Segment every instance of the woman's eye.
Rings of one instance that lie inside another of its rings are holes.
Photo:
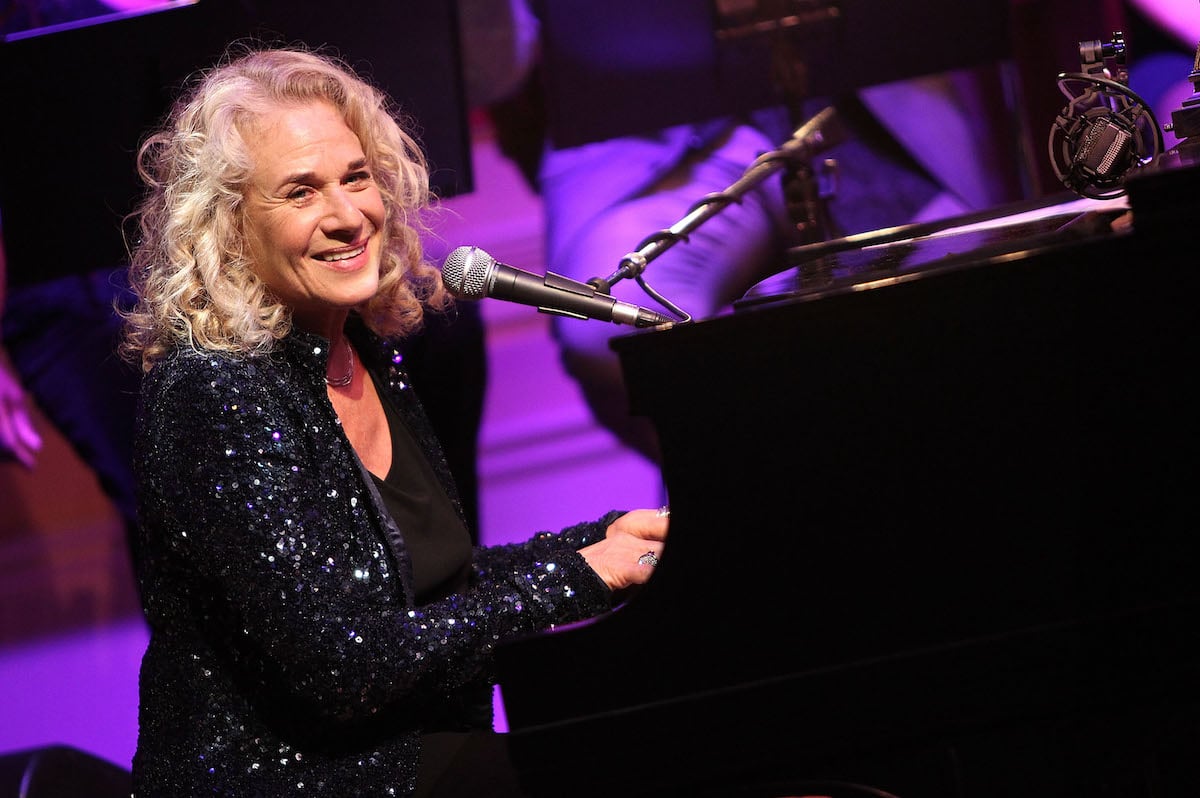
[[[347,183],[352,184],[366,182],[371,179],[371,174],[367,171],[361,171],[350,174],[347,178]]]

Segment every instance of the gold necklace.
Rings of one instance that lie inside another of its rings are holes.
[[[331,378],[326,374],[325,381],[329,387],[344,387],[350,384],[354,375],[354,357],[352,347],[346,342],[347,362],[347,369],[344,376],[336,378]]]

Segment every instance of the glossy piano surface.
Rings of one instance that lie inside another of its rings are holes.
[[[785,795],[818,780],[859,783],[900,796],[1084,795],[1165,796],[1197,776],[1200,597],[1194,500],[1196,304],[1194,241],[1196,176],[1190,168],[1129,182],[1134,231],[1114,233],[1107,224],[1081,235],[1034,236],[1036,245],[940,255],[887,272],[862,254],[831,283],[802,285],[802,268],[777,276],[783,289],[771,296],[755,290],[733,313],[708,321],[616,339],[635,412],[649,416],[661,435],[673,533],[655,579],[608,617],[505,645],[498,654],[513,753],[534,795]]]
[[[752,286],[736,304],[739,310],[758,304],[797,299],[809,300],[845,290],[863,291],[893,282],[928,277],[939,272],[975,267],[991,259],[1024,259],[1047,249],[1106,237],[1114,232],[1114,222],[1130,209],[1127,196],[1104,200],[1080,198],[1073,195],[1058,195],[932,222],[906,225],[797,247],[789,251],[786,261],[790,267]]]

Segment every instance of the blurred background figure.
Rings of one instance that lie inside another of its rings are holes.
[[[959,65],[954,54],[945,56],[951,69],[895,81],[871,70],[870,42],[856,42],[840,55],[836,80],[819,73],[831,63],[797,64],[773,86],[765,71],[738,73],[745,98],[705,105],[711,87],[662,78],[663,74],[703,75],[712,35],[712,10],[724,4],[685,0],[653,5],[503,1],[506,51],[526,46],[530,55],[511,60],[529,76],[519,83],[509,79],[488,108],[499,129],[502,145],[545,202],[546,269],[582,281],[604,279],[646,238],[679,222],[700,200],[733,184],[759,156],[783,145],[798,126],[829,105],[836,109],[841,135],[809,160],[819,166],[785,171],[753,187],[651,263],[643,277],[648,284],[697,320],[722,312],[758,280],[783,269],[785,251],[794,245],[983,209],[1030,195],[1029,153],[1019,150],[1012,76],[996,65],[986,40]],[[628,446],[655,462],[660,456],[652,429],[628,410],[620,367],[607,342],[622,330],[606,323],[555,317],[551,326],[565,369],[577,383],[594,417]],[[648,296],[634,280],[624,279],[611,287],[618,300],[645,305]],[[899,74],[911,70],[906,51],[888,54]],[[472,57],[497,51],[467,44],[468,76]],[[827,96],[810,96],[808,82],[835,90]],[[759,3],[763,10],[821,3]],[[764,37],[748,45],[764,51],[776,45]],[[818,19],[811,37],[822,35]],[[862,84],[876,73],[878,84]]]
[[[13,255],[0,257],[0,279],[5,281],[3,296],[2,340],[12,370],[0,358],[0,457],[16,459],[27,468],[34,469],[43,442],[32,421],[26,392],[96,474],[99,484],[115,506],[129,532],[136,525],[130,468],[133,416],[137,399],[138,376],[113,355],[120,326],[112,308],[129,300],[122,267],[78,268],[87,262],[81,259],[55,263],[36,257],[36,243],[18,233],[5,230]]]
[[[120,218],[136,191],[129,163],[107,133],[78,123],[89,116],[88,100],[81,97],[79,103],[60,104],[49,101],[22,117],[8,119],[0,132],[0,222],[4,257],[0,262],[3,301],[0,341],[12,366],[0,365],[0,456],[12,457],[33,469],[42,440],[33,428],[26,397],[32,400],[96,475],[99,484],[115,506],[129,532],[135,526],[131,465],[133,418],[139,381],[137,374],[113,354],[120,325],[113,306],[128,306],[130,298],[125,280],[126,256]],[[145,0],[0,0],[0,36],[28,36],[152,4]],[[15,105],[7,87],[3,88],[6,104]]]
[[[919,22],[897,9],[872,8],[877,30],[895,34],[880,48],[869,36],[838,38],[811,18],[812,35],[789,52],[801,62],[736,84],[746,97],[708,100],[715,93],[702,70],[738,69],[736,58],[712,49],[714,11],[736,6],[757,8],[761,22],[790,10],[820,10],[821,2],[731,3],[679,0],[656,4],[473,0],[467,1],[466,72],[480,78],[475,97],[496,123],[502,147],[544,202],[546,269],[587,283],[613,275],[624,257],[689,214],[702,200],[731,186],[759,156],[781,146],[800,124],[831,106],[842,124],[838,141],[812,155],[813,170],[774,175],[706,221],[646,267],[645,283],[698,320],[723,312],[756,281],[782,270],[789,247],[910,223],[936,221],[1067,191],[1052,172],[1045,144],[1052,124],[1065,102],[1054,77],[1079,70],[1079,43],[1086,38],[1107,39],[1124,28],[1132,55],[1131,89],[1141,92],[1163,124],[1194,88],[1187,78],[1200,23],[1200,5],[1189,0],[1011,0],[984,6],[992,21],[963,33],[952,6],[923,14]],[[579,388],[594,418],[630,448],[656,463],[661,455],[649,424],[629,412],[621,370],[608,341],[629,330],[600,322],[554,317],[550,325],[564,367]],[[612,284],[610,293],[625,302],[656,307],[633,279]],[[818,46],[822,37],[841,46],[832,60]],[[764,50],[776,44],[764,36],[751,45]],[[488,21],[471,35],[470,18]],[[760,102],[773,90],[777,103]]]

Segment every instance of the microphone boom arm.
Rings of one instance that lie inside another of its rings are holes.
[[[842,141],[846,137],[833,107],[826,107],[812,117],[794,132],[791,138],[779,148],[762,154],[749,165],[738,180],[722,191],[708,194],[694,204],[680,220],[670,227],[653,233],[641,242],[636,250],[627,254],[622,258],[616,271],[605,278],[593,278],[587,283],[603,293],[609,293],[612,285],[623,279],[635,278],[657,300],[681,316],[687,316],[649,288],[641,278],[648,264],[681,241],[686,241],[689,234],[706,221],[722,211],[731,204],[739,203],[747,192],[788,165],[811,157],[817,153]]]

